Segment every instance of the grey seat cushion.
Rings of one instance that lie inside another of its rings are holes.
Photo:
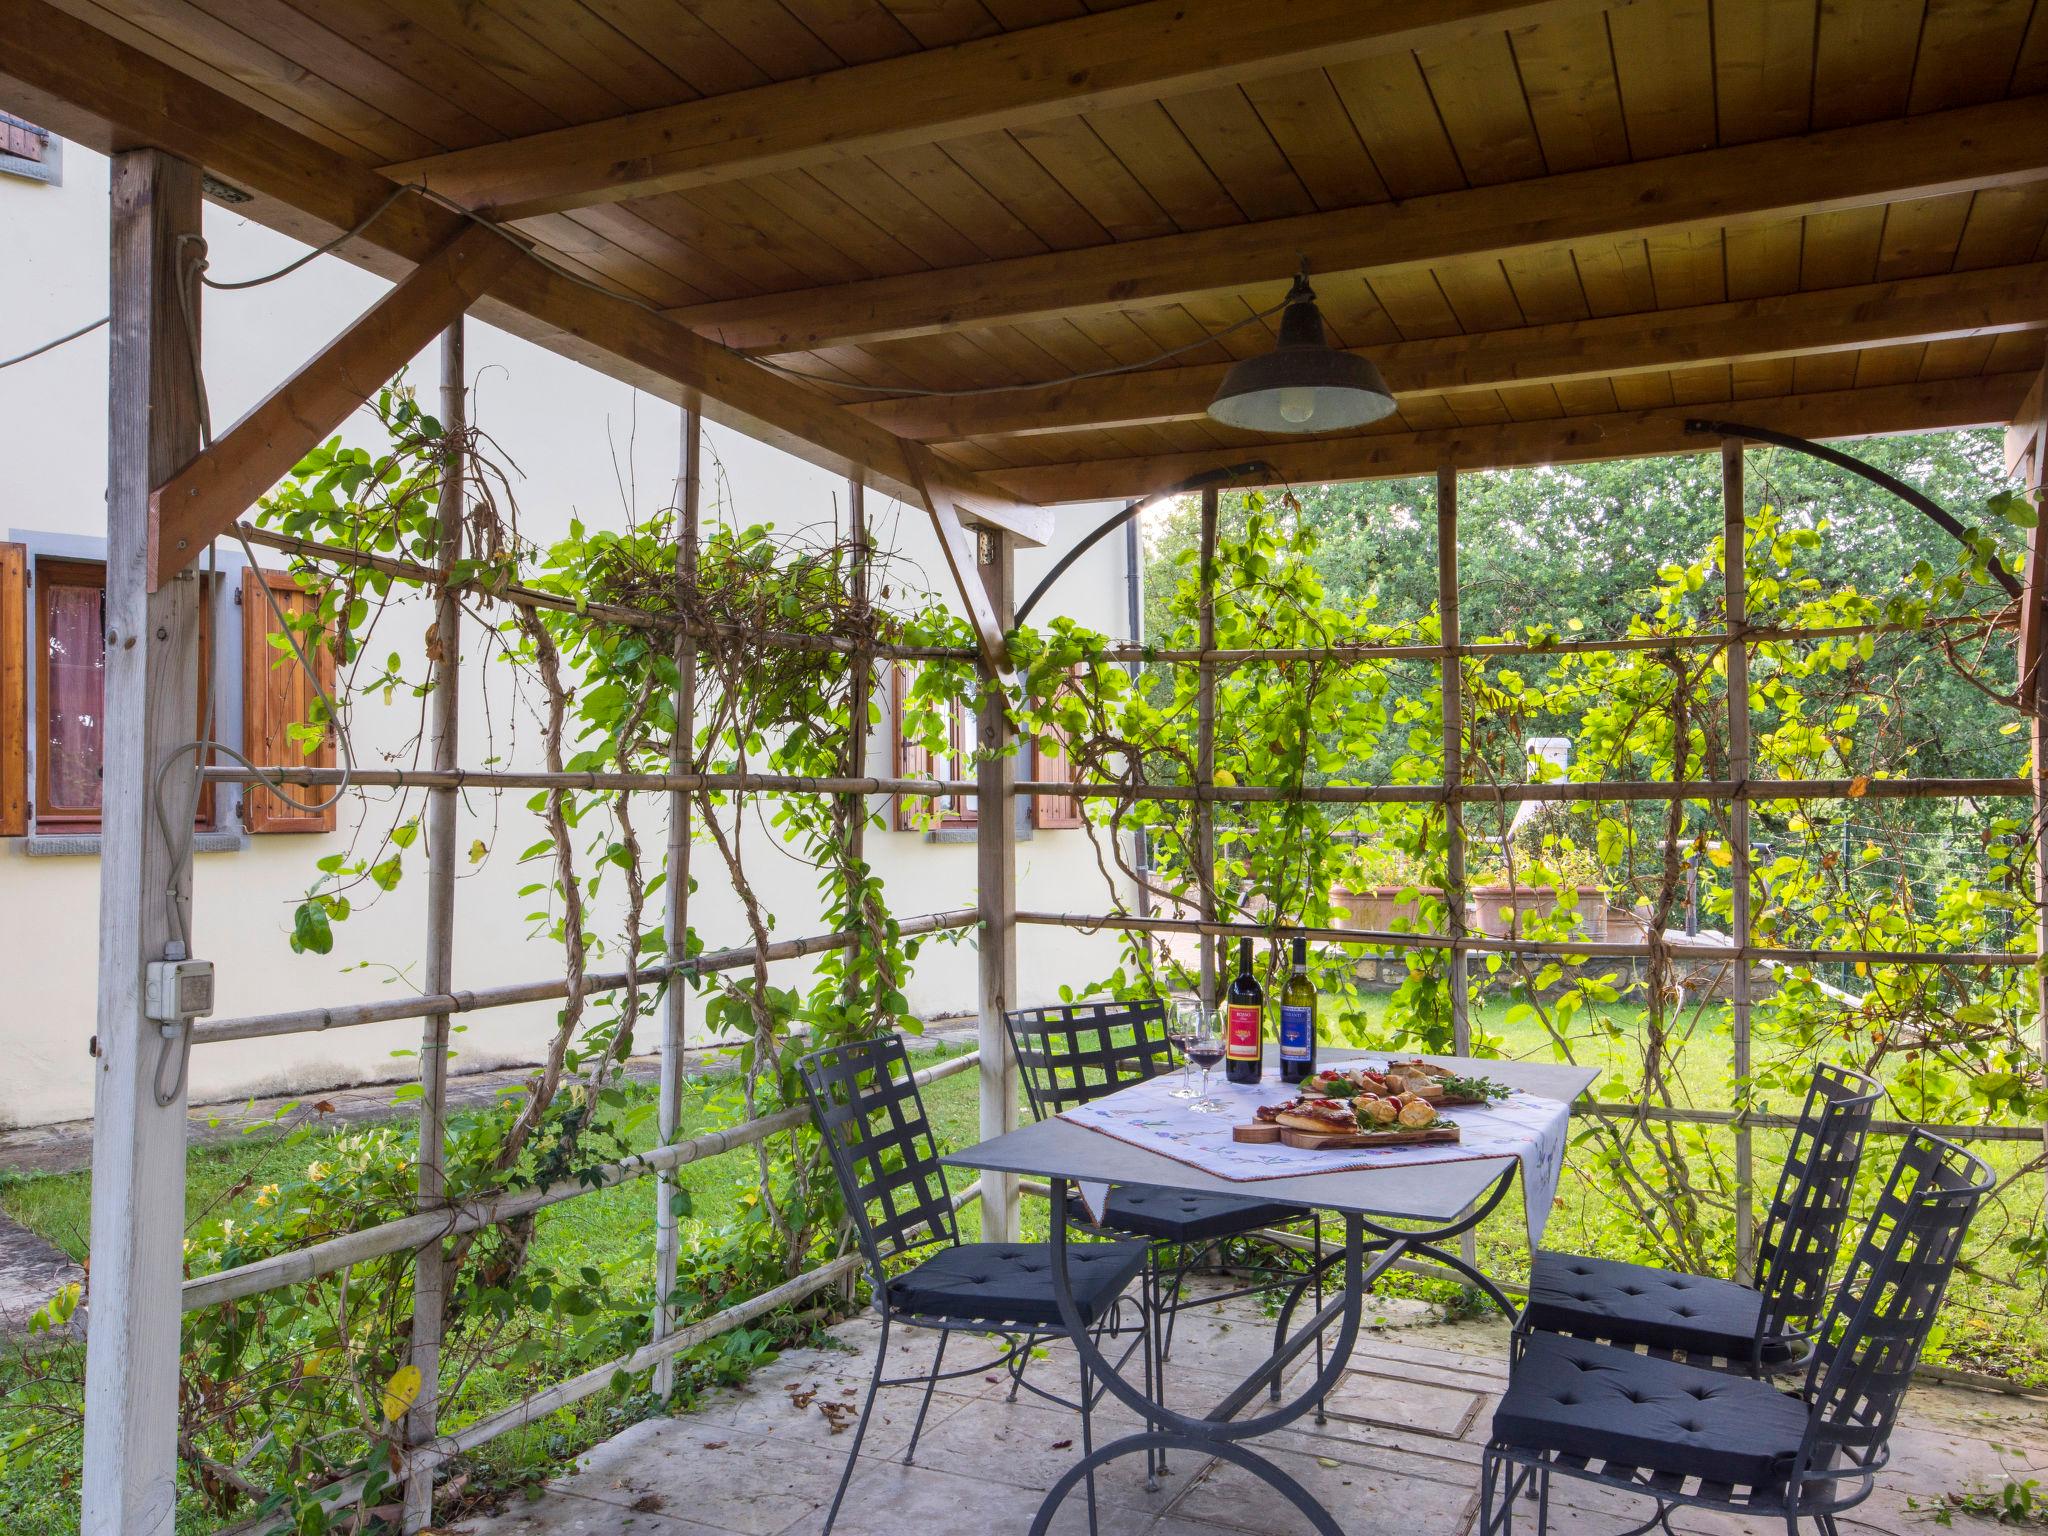
[[[1639,1354],[1611,1345],[1541,1333],[1527,1338],[1494,1419],[1494,1439],[1523,1449],[1583,1457],[1646,1470],[1688,1475],[1745,1487],[1772,1487],[1783,1483],[1798,1450],[1810,1416],[1804,1402],[1761,1381]]]
[[[1060,1327],[1061,1321],[1054,1295],[1050,1244],[961,1243],[939,1251],[908,1272],[888,1281],[889,1302],[898,1311],[916,1316],[1027,1327]],[[1067,1252],[1072,1291],[1083,1318],[1091,1324],[1101,1319],[1144,1265],[1148,1246],[1142,1242],[1070,1243]]]
[[[1539,1250],[1533,1260],[1526,1314],[1528,1325],[1537,1330],[1572,1333],[1648,1348],[1669,1349],[1747,1361],[1763,1307],[1758,1292],[1728,1280],[1690,1275],[1626,1262]],[[1795,1351],[1780,1340],[1766,1340],[1764,1362],[1784,1361]]]
[[[1171,1242],[1202,1242],[1293,1222],[1310,1214],[1300,1207],[1230,1195],[1200,1193],[1143,1186],[1116,1186],[1111,1190],[1102,1227]]]

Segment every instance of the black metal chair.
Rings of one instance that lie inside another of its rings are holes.
[[[1915,1129],[1895,1166],[1829,1310],[1800,1389],[1785,1392],[1768,1382],[1557,1334],[1518,1335],[1511,1376],[1483,1456],[1480,1536],[1512,1536],[1516,1499],[1534,1498],[1537,1536],[1546,1533],[1552,1473],[1649,1496],[1656,1512],[1628,1535],[1669,1527],[1671,1512],[1687,1505],[1782,1521],[1793,1536],[1805,1519],[1823,1536],[1838,1536],[1837,1515],[1867,1499],[1888,1456],[1888,1442],[1916,1360],[1935,1318],[1971,1218],[1995,1180],[1987,1165],[1952,1143]]]
[[[1039,1338],[1063,1333],[1047,1243],[963,1243],[936,1145],[902,1039],[894,1035],[813,1052],[798,1063],[814,1123],[822,1136],[870,1276],[872,1302],[883,1323],[873,1376],[823,1531],[831,1532],[855,1465],[879,1388],[923,1383],[924,1391],[903,1462],[912,1460],[937,1382],[1004,1367],[1020,1382],[1023,1363]],[[1068,1249],[1069,1274],[1083,1315],[1097,1332],[1114,1323],[1121,1296],[1146,1265],[1146,1245],[1124,1242],[1090,1244]],[[938,1330],[939,1338],[929,1373],[884,1378],[891,1324]],[[995,1360],[944,1372],[945,1345],[954,1330],[999,1335],[1005,1347]],[[1100,1395],[1083,1364],[1077,1404],[1024,1382],[1034,1394],[1080,1410],[1084,1454],[1092,1445],[1092,1406]],[[1091,1532],[1096,1522],[1092,1479],[1088,1495]],[[903,1261],[927,1249],[925,1256],[903,1268]]]
[[[1304,1275],[1284,1260],[1254,1284],[1189,1300],[1183,1298],[1184,1280],[1205,1255],[1234,1240],[1315,1215],[1297,1206],[1240,1196],[1189,1192],[1140,1186],[1114,1186],[1098,1219],[1081,1229],[1141,1237],[1149,1243],[1142,1292],[1148,1328],[1149,1374],[1162,1387],[1175,1319],[1179,1311],[1278,1289],[1293,1290]],[[1165,1027],[1166,1009],[1160,1002],[1104,1003],[1048,1006],[1005,1013],[1006,1023],[1034,1119],[1042,1119],[1173,1070],[1177,1064]],[[1318,1216],[1311,1240],[1313,1261],[1322,1258]],[[1320,1262],[1311,1267],[1317,1306],[1321,1306]]]
[[[1751,1376],[1794,1371],[1806,1363],[1827,1304],[1828,1281],[1849,1211],[1857,1168],[1876,1104],[1885,1091],[1873,1078],[1852,1070],[1821,1063],[1816,1069],[1759,1240],[1755,1279],[1751,1284],[1582,1255],[1538,1250],[1533,1259],[1528,1299],[1520,1324],[1521,1331],[1557,1333],[1685,1357],[1690,1363],[1746,1370]]]

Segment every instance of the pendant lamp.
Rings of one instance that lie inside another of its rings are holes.
[[[1225,425],[1251,431],[1280,434],[1307,434],[1341,430],[1374,422],[1391,414],[1397,406],[1377,366],[1366,357],[1332,348],[1325,338],[1323,323],[1305,270],[1297,276],[1287,298],[1276,347],[1264,355],[1239,361],[1228,370],[1206,414]]]

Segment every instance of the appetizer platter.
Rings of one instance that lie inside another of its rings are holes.
[[[1352,1100],[1364,1098],[1416,1098],[1439,1107],[1480,1107],[1507,1097],[1510,1091],[1506,1086],[1481,1077],[1465,1076],[1420,1060],[1392,1062],[1381,1072],[1366,1068],[1334,1069],[1316,1074],[1300,1084],[1304,1097]]]
[[[1404,1091],[1400,1093],[1307,1094],[1297,1099],[1258,1107],[1254,1124],[1234,1128],[1234,1140],[1250,1143],[1278,1143],[1304,1149],[1342,1149],[1434,1143],[1454,1143],[1460,1139],[1458,1126],[1439,1117],[1435,1104],[1419,1094]]]

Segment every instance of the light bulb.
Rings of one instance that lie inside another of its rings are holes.
[[[1282,388],[1279,395],[1278,412],[1282,420],[1293,425],[1299,425],[1309,422],[1314,415],[1316,402],[1314,389],[1306,387]]]

